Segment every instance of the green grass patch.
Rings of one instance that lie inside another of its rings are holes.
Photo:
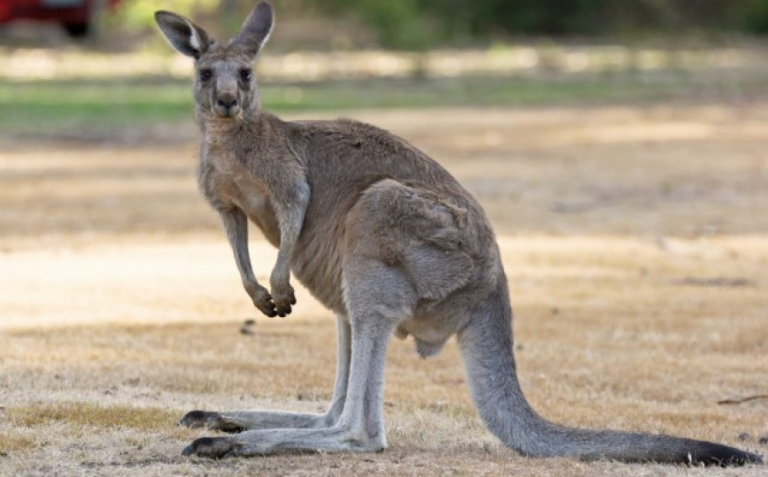
[[[679,78],[650,80],[637,76],[606,76],[588,78],[546,79],[463,78],[457,79],[385,79],[285,85],[262,85],[263,108],[275,112],[348,110],[357,109],[422,108],[468,106],[494,106],[498,107],[572,105],[652,100],[672,97],[686,88],[686,81]],[[28,137],[108,137],[134,130],[139,132],[163,124],[191,123],[194,114],[190,80],[152,79],[140,78],[129,80],[101,80],[20,82],[0,81],[0,135]]]
[[[24,83],[0,82],[0,127],[6,134],[11,133],[35,135],[65,135],[78,133],[98,135],[119,129],[168,122],[177,122],[190,117],[192,112],[190,87],[174,82],[163,82],[155,84],[140,82],[83,81],[73,82],[41,81]]]

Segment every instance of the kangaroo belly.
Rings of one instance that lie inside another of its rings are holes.
[[[303,230],[294,250],[291,262],[291,269],[296,279],[309,290],[312,295],[326,307],[338,313],[343,313],[345,309],[343,301],[341,286],[342,266],[341,247],[338,238],[324,236],[311,228]]]
[[[312,295],[326,307],[338,313],[346,312],[341,286],[342,278],[342,265],[346,239],[344,225],[344,219],[349,208],[355,197],[351,194],[333,194],[335,189],[324,188],[310,181],[311,197],[300,235],[292,252],[291,269],[296,279],[309,290]]]

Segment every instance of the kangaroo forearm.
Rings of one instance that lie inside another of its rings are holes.
[[[291,257],[296,243],[300,234],[309,201],[309,186],[305,181],[301,181],[287,198],[277,197],[274,203],[280,228],[280,242],[277,259],[271,275],[271,287],[279,286],[289,279]]]
[[[274,303],[276,314],[282,317],[291,313],[292,307],[296,302],[294,291],[290,283],[290,266],[293,250],[300,234],[309,200],[309,187],[305,180],[301,178],[284,189],[277,191],[272,198],[272,204],[280,230],[280,240],[277,259],[270,277],[270,287],[271,297]]]
[[[248,243],[248,219],[244,212],[236,207],[219,211],[231,247],[234,254],[237,266],[244,288],[256,307],[267,316],[272,317],[277,315],[276,307],[269,292],[257,281],[253,272],[250,257]]]
[[[246,290],[258,286],[258,283],[253,272],[250,257],[248,243],[248,227],[247,218],[242,210],[235,208],[219,212],[226,232],[228,240],[234,255],[236,264],[244,286]]]

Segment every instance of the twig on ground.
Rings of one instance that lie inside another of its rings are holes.
[[[762,394],[760,395],[754,395],[736,399],[727,399],[718,401],[717,404],[722,405],[735,405],[756,400],[768,399],[768,394]]]

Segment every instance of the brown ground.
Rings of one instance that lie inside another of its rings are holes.
[[[376,455],[310,455],[212,461],[184,458],[178,453],[190,440],[207,433],[178,428],[174,422],[189,409],[279,408],[320,411],[329,397],[333,377],[334,326],[332,317],[300,289],[298,311],[287,319],[257,317],[242,289],[217,219],[194,190],[194,145],[122,147],[69,144],[25,144],[4,140],[0,162],[0,475],[401,475],[765,475],[765,466],[731,470],[528,459],[502,447],[480,424],[471,405],[455,345],[451,342],[440,357],[425,362],[416,356],[411,341],[393,343],[388,360],[386,396],[389,450]],[[664,432],[725,442],[765,454],[768,446],[756,440],[768,433],[768,399],[758,399],[738,405],[717,405],[718,400],[768,394],[768,114],[768,107],[658,107],[514,111],[446,110],[354,114],[400,133],[444,163],[486,206],[500,238],[517,317],[516,336],[521,379],[532,404],[546,416],[570,425]],[[257,274],[266,279],[275,255],[265,243],[253,239]],[[240,334],[241,322],[255,316],[254,335]]]

